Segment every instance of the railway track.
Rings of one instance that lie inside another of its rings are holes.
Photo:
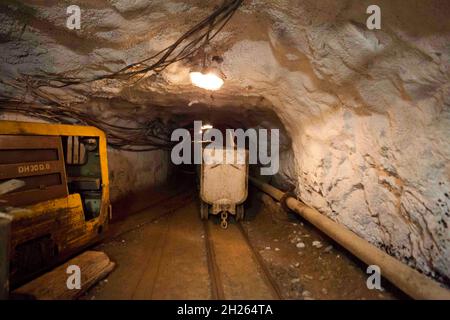
[[[209,225],[209,221],[205,220],[204,219],[203,223],[205,235],[205,240],[206,254],[209,274],[211,279],[211,293],[212,299],[217,300],[224,300],[225,296],[223,286],[221,275],[216,261],[216,257],[215,253],[214,244],[212,240]]]
[[[118,267],[108,278],[108,282],[100,285],[83,299],[161,299],[185,299],[202,300],[207,299],[224,300],[228,299],[237,300],[296,299],[302,298],[301,294],[303,287],[291,286],[282,275],[275,281],[268,264],[249,238],[245,224],[231,222],[225,231],[213,218],[206,221],[199,220],[198,199],[190,193],[183,193],[167,201],[151,207],[114,226],[109,241],[104,242],[99,249],[106,252],[116,262]],[[297,271],[299,277],[306,272],[318,277],[322,273],[343,272],[342,280],[337,283],[325,282],[318,287],[315,283],[306,281],[305,287],[312,291],[315,290],[319,299],[358,297],[363,292],[368,299],[380,299],[379,293],[374,293],[366,288],[366,275],[364,271],[360,273],[344,259],[339,259],[337,268],[332,268],[340,251],[322,256],[327,263],[321,264],[325,269],[315,273],[314,269],[308,265]],[[256,221],[254,226],[271,227],[271,218],[267,216],[265,223]],[[319,291],[322,285],[332,289],[320,296]],[[349,281],[349,287],[344,296],[340,290],[346,286]],[[279,289],[280,281],[284,281],[283,291]],[[269,257],[274,256],[267,252]]]
[[[176,197],[167,203],[148,209],[117,226],[112,234],[110,242],[103,245],[102,249],[116,259],[119,267],[111,275],[107,284],[103,284],[98,291],[92,291],[88,299],[95,295],[99,299],[212,299],[217,300],[234,299],[239,300],[256,299],[260,300],[275,299],[284,299],[277,285],[259,253],[252,245],[242,225],[231,222],[227,230],[222,229],[214,220],[204,221],[199,219],[198,207],[192,197],[187,194],[183,194]]]
[[[211,235],[211,224],[214,223],[210,220],[204,220],[202,221],[205,238],[205,242],[206,256],[211,288],[211,297],[215,300],[223,300],[227,298],[224,291],[223,275],[219,263],[217,262],[214,241]],[[229,228],[238,230],[242,239],[234,239],[229,241],[243,241],[251,253],[252,259],[257,266],[258,272],[265,284],[273,299],[283,300],[284,299],[280,289],[277,283],[271,274],[258,250],[254,248],[241,222],[229,224]],[[171,199],[176,201],[162,212],[154,217],[140,222],[137,226],[124,230],[114,235],[114,239],[125,234],[140,228],[161,218],[166,217],[183,208],[193,201],[193,197],[189,194],[181,193]],[[165,228],[160,237],[166,239],[169,228]],[[155,260],[159,262],[162,253],[160,251]],[[167,223],[170,224],[170,217]],[[220,231],[228,231],[220,229]]]
[[[251,254],[251,257],[256,266],[258,273],[265,284],[266,289],[269,293],[271,299],[282,300],[284,298],[278,285],[274,278],[273,278],[262,257],[256,249],[252,245],[248,236],[241,223],[239,222],[235,224],[229,224],[229,229],[227,230],[211,230],[212,221],[203,221],[207,261],[211,282],[211,293],[212,299],[221,300],[234,298],[226,295],[224,287],[225,288],[223,270],[224,266],[221,266],[219,262],[218,264],[214,241],[212,233],[215,232],[225,232],[232,231],[230,229],[235,228],[241,236],[241,240],[235,239],[231,240],[244,242],[248,250]]]
[[[264,279],[269,289],[270,288],[275,299],[280,300],[284,299],[278,284],[272,276],[268,268],[258,250],[257,251],[251,243],[247,233],[242,226],[241,222],[237,222],[237,226],[251,251],[256,262],[257,262]]]

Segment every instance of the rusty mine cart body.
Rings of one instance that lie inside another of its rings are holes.
[[[27,281],[38,273],[78,252],[99,239],[105,228],[110,216],[109,186],[106,137],[102,131],[93,127],[69,125],[60,125],[11,121],[0,121],[0,185],[14,181],[20,182],[22,187],[0,195],[0,210],[11,216],[10,258],[10,269],[9,273],[12,284]]]
[[[229,214],[234,215],[237,221],[242,220],[244,216],[244,209],[243,202],[246,200],[248,192],[248,151],[244,149],[232,148],[225,148],[221,149],[215,148],[205,148],[202,150],[203,160],[200,169],[200,211],[201,219],[206,220],[209,214],[217,215],[220,214],[221,218],[221,227],[226,228]]]

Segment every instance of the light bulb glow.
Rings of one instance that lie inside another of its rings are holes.
[[[208,130],[213,128],[213,126],[209,124],[204,124],[206,125],[202,125],[201,130],[200,128],[199,133],[203,133],[204,130]]]
[[[190,72],[190,77],[191,81],[195,86],[208,90],[217,90],[221,88],[224,82],[220,77],[213,73],[208,73],[204,74],[200,72]]]
[[[206,125],[202,125],[201,130],[206,130],[214,128],[213,127],[213,126],[209,124],[204,124]]]

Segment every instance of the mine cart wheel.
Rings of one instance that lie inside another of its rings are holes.
[[[208,205],[207,203],[201,200],[200,201],[200,216],[201,220],[207,220],[208,218],[208,209],[209,211]]]
[[[244,219],[244,205],[242,204],[238,205],[237,204],[236,211],[236,221],[240,221]]]

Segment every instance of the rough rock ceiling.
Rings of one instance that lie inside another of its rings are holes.
[[[448,282],[450,274],[449,208],[450,204],[450,85],[449,81],[450,47],[450,3],[446,1],[377,1],[382,9],[382,30],[370,31],[365,27],[366,9],[371,1],[289,1],[247,0],[223,31],[212,44],[213,52],[223,58],[221,68],[227,78],[224,87],[212,95],[190,85],[188,74],[190,66],[184,62],[174,64],[158,75],[149,74],[138,81],[105,80],[63,89],[44,89],[50,98],[89,112],[99,118],[147,119],[172,113],[197,115],[198,111],[224,108],[240,115],[247,126],[255,126],[246,110],[254,108],[270,109],[266,121],[273,125],[279,122],[269,114],[276,114],[292,142],[292,153],[284,163],[282,175],[294,182],[301,199],[376,244],[421,270]],[[148,1],[142,0],[72,1],[82,7],[82,25],[79,31],[68,31],[65,26],[67,4],[62,1],[8,1],[1,3],[1,88],[2,96],[31,99],[25,88],[27,76],[39,75],[73,77],[89,77],[117,70],[160,50],[175,40],[196,21],[208,15],[222,1]]]

